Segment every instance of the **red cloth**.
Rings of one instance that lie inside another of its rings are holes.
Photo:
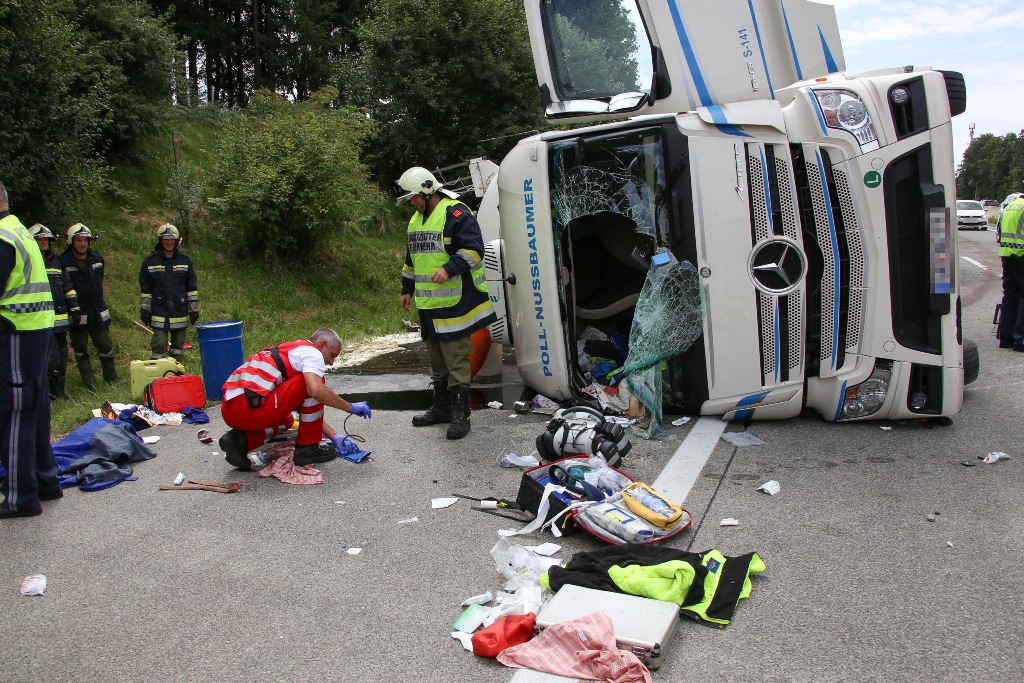
[[[618,683],[651,682],[650,672],[634,654],[617,648],[611,618],[604,613],[596,612],[573,620],[551,625],[530,641],[504,650],[497,655],[497,660],[506,666],[532,669],[557,675]]]
[[[474,634],[472,638],[473,651],[475,655],[494,658],[505,649],[525,642],[532,638],[536,615],[530,613],[525,615],[508,615],[499,619],[489,626]]]
[[[269,464],[258,472],[259,477],[274,477],[285,483],[304,485],[305,484],[323,484],[324,480],[320,471],[310,466],[296,466],[293,461],[294,453],[294,443],[289,441],[274,445],[263,454],[273,458]]]

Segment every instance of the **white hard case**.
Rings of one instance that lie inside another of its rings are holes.
[[[539,633],[550,625],[567,621],[596,612],[602,612],[611,618],[618,648],[632,652],[650,669],[659,668],[665,647],[672,641],[679,622],[679,606],[673,603],[625,594],[599,590],[565,584],[541,610],[535,622],[535,633]]]

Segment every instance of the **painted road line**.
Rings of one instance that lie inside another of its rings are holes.
[[[717,417],[702,417],[697,422],[655,481],[650,485],[657,491],[662,493],[671,500],[683,504],[693,485],[696,481],[729,422]]]
[[[697,422],[651,486],[671,500],[683,504],[693,485],[696,481],[729,422],[716,417],[702,417]],[[519,669],[512,677],[510,683],[576,683],[577,679],[567,678],[528,669]]]
[[[965,256],[961,256],[962,259],[986,271],[988,268],[987,266],[971,258]]]

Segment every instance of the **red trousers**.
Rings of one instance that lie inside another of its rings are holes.
[[[223,402],[221,415],[228,426],[247,432],[249,451],[262,445],[266,440],[291,427],[293,423],[293,411],[299,411],[299,425],[296,445],[309,445],[317,443],[322,439],[324,410],[323,404],[308,396],[303,375],[297,374],[276,387],[263,401],[262,406],[258,408],[250,407],[245,393]]]

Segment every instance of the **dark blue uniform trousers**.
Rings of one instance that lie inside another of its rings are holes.
[[[2,487],[4,498],[0,508],[9,511],[32,511],[41,509],[40,496],[55,497],[61,492],[57,476],[58,468],[50,443],[50,402],[48,388],[48,361],[54,337],[52,329],[14,333],[0,332],[0,460],[8,472]]]

